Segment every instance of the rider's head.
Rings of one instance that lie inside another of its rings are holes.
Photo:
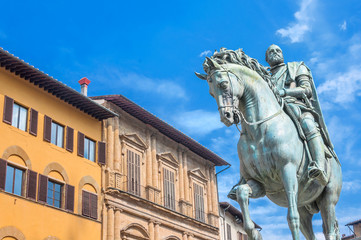
[[[273,44],[267,49],[266,54],[266,62],[272,67],[284,62],[283,54],[282,51],[279,46]]]

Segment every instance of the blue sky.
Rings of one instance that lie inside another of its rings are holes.
[[[265,65],[264,55],[268,46],[273,43],[278,44],[283,50],[286,61],[304,61],[312,70],[326,121],[336,150],[342,163],[344,184],[337,211],[342,233],[350,233],[344,225],[349,222],[361,218],[361,136],[361,110],[361,4],[359,0],[340,1],[330,0],[272,1],[230,0],[225,2],[209,0],[204,1],[7,1],[2,3],[2,13],[0,17],[0,46],[48,74],[76,89],[81,89],[76,82],[84,76],[92,80],[88,92],[90,96],[109,94],[122,94],[211,149],[232,164],[231,168],[219,176],[220,201],[224,201],[231,185],[236,183],[239,165],[236,150],[238,131],[234,126],[227,128],[220,123],[216,104],[209,94],[207,84],[195,77],[194,71],[203,72],[202,65],[205,56],[210,56],[213,51],[222,47],[233,49],[243,48],[245,52]],[[286,220],[286,209],[276,206],[265,198],[251,201],[251,216],[262,228],[264,239],[291,239]],[[320,216],[316,215],[313,220],[318,239],[323,239]]]

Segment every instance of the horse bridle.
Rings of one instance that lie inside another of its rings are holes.
[[[233,109],[234,118],[239,118],[238,117],[238,114],[247,125],[252,126],[260,124],[265,122],[273,118],[282,113],[282,112],[284,105],[284,101],[282,97],[281,101],[281,105],[279,110],[275,113],[270,116],[258,121],[254,122],[248,122],[241,111],[239,110],[237,106],[234,106],[234,104],[233,87],[232,82],[230,78],[229,73],[231,73],[236,77],[239,82],[240,78],[234,73],[228,69],[226,69],[221,66],[224,70],[215,70],[209,75],[210,79],[212,75],[217,72],[226,72],[230,85],[230,93],[229,91],[231,101],[231,105],[218,106],[218,110],[219,110],[223,108],[230,107]],[[237,129],[239,130],[238,126],[239,122],[239,119],[234,119]],[[225,97],[222,98],[225,99]]]

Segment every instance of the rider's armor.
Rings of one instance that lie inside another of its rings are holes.
[[[303,62],[291,62],[286,64],[283,63],[271,68],[272,76],[272,80],[288,105],[297,119],[301,127],[306,140],[311,158],[309,166],[309,176],[312,178],[317,178],[322,183],[327,181],[323,168],[325,156],[325,149],[323,140],[320,132],[319,125],[315,120],[313,113],[313,107],[311,103],[311,100],[313,96],[312,82],[312,77],[310,72]]]

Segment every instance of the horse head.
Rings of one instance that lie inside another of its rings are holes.
[[[226,126],[230,126],[235,123],[239,123],[240,119],[238,107],[239,100],[243,94],[244,88],[240,85],[238,80],[239,78],[232,69],[228,69],[229,64],[223,64],[221,65],[212,59],[207,57],[205,61],[209,68],[208,75],[196,73],[197,77],[203,80],[207,80],[209,87],[209,92],[212,97],[216,100],[221,120]]]

